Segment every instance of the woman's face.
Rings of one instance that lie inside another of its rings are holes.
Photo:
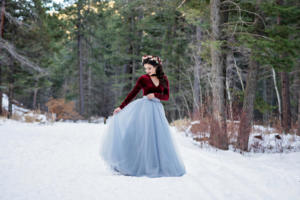
[[[153,67],[153,65],[146,63],[145,65],[144,63],[145,72],[150,75],[155,74],[156,74],[156,69],[157,68]]]

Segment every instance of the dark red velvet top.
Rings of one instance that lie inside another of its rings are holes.
[[[157,86],[155,86],[149,74],[143,74],[143,75],[139,77],[134,87],[129,93],[122,103],[121,103],[119,107],[122,109],[129,103],[130,103],[132,99],[136,96],[141,89],[143,89],[143,96],[144,96],[150,93],[154,93],[154,96],[159,99],[162,100],[167,101],[169,98],[169,84],[168,79],[166,75],[164,75],[164,79],[166,80],[166,85],[165,89],[161,83],[160,82],[162,81],[159,81],[159,85]]]

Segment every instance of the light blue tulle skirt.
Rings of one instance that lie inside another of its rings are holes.
[[[158,98],[148,99],[146,95],[131,102],[116,114],[108,118],[107,123],[107,129],[103,132],[100,148],[100,155],[113,170],[124,175],[135,176],[161,177],[178,176],[183,176],[186,172],[185,167],[178,150],[178,146],[175,141],[170,130],[169,124],[162,104]]]

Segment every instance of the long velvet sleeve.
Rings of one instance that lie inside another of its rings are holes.
[[[155,92],[154,95],[156,97],[161,100],[163,100],[167,101],[169,98],[169,84],[167,76],[165,76],[166,83],[166,87],[164,88],[163,93],[159,93]]]
[[[141,89],[142,87],[142,77],[139,77],[137,81],[135,86],[134,87],[129,93],[122,103],[121,103],[119,107],[122,109],[128,104],[130,103],[132,99],[136,96]]]

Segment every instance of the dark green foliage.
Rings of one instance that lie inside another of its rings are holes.
[[[81,0],[75,1],[74,7],[69,1],[69,6],[62,7],[56,4],[50,8],[49,1],[36,0],[28,1],[22,1],[8,0],[6,10],[14,17],[22,21],[25,25],[19,26],[6,20],[4,30],[4,39],[11,42],[21,54],[48,72],[45,76],[36,72],[27,70],[4,51],[0,52],[0,60],[9,57],[15,73],[10,73],[10,65],[2,64],[2,87],[6,93],[9,79],[13,77],[15,91],[17,98],[28,106],[32,106],[34,88],[38,88],[37,103],[43,106],[52,97],[73,100],[77,103],[79,98],[77,40],[78,32],[82,37],[84,68],[84,85],[86,116],[98,115],[107,116],[120,104],[133,86],[136,80],[145,71],[141,65],[141,57],[146,54],[158,55],[162,58],[164,70],[170,81],[170,100],[165,102],[167,115],[172,120],[181,117],[187,116],[192,109],[194,101],[192,87],[194,79],[193,68],[195,61],[195,55],[201,57],[203,67],[200,81],[203,101],[210,95],[210,86],[207,74],[210,68],[210,47],[212,43],[210,37],[209,0],[198,0],[187,1],[179,8],[181,0],[156,1],[144,0],[117,1],[113,4],[109,1],[93,1]],[[279,71],[293,71],[299,63],[299,49],[300,45],[299,32],[300,14],[299,3],[293,0],[284,2],[281,6],[277,5],[275,0],[264,1],[257,8],[256,1],[248,0],[236,0],[236,1],[224,3],[223,11],[228,15],[228,21],[224,25],[224,40],[222,44],[227,46],[226,50],[232,50],[238,66],[244,74],[248,71],[249,50],[253,57],[262,67]],[[275,109],[274,103],[277,96],[273,95],[271,100],[265,101],[262,97],[262,91],[256,94],[255,109],[261,113],[270,112]],[[234,80],[230,91],[236,104],[242,105],[243,99],[243,93],[239,80]],[[198,44],[195,43],[196,26],[200,27],[203,32],[202,49],[200,55],[194,54]],[[259,81],[266,79],[270,80],[269,76],[260,73]],[[273,86],[269,83],[267,90],[274,90]],[[55,9],[56,13],[50,13],[50,11]],[[77,30],[79,21],[81,29]],[[248,50],[241,53],[240,49]],[[81,12],[78,16],[78,6]],[[258,15],[258,21],[254,21]],[[278,25],[278,17],[281,17]],[[214,45],[220,45],[217,41]]]

